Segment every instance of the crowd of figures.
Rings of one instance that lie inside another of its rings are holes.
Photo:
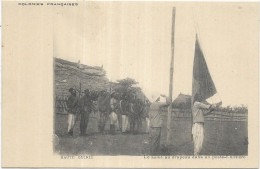
[[[68,115],[68,134],[72,137],[76,118],[80,116],[80,135],[86,135],[90,114],[93,112],[99,112],[100,118],[99,117],[98,128],[100,133],[104,133],[106,124],[109,120],[110,126],[110,133],[115,135],[116,131],[116,125],[120,126],[119,127],[119,132],[123,134],[126,133],[136,134],[140,132],[142,127],[142,121],[145,120],[145,126],[146,132],[148,132],[149,126],[149,108],[150,104],[148,100],[144,101],[138,98],[133,95],[124,94],[120,94],[115,92],[111,93],[106,91],[94,92],[90,92],[87,88],[84,92],[84,95],[81,97],[77,96],[75,88],[69,88],[70,95],[67,101]],[[127,128],[131,128],[128,132]],[[97,103],[97,105],[94,104]]]
[[[99,132],[104,133],[105,126],[108,120],[110,124],[110,133],[115,135],[115,127],[118,123],[120,133],[126,133],[127,126],[130,125],[130,134],[135,134],[139,132],[142,124],[142,120],[145,119],[146,123],[146,133],[149,129],[149,134],[150,154],[156,154],[160,148],[161,130],[163,122],[162,113],[163,107],[168,107],[170,104],[170,98],[164,95],[154,96],[153,95],[151,105],[149,101],[144,102],[133,95],[123,94],[121,95],[115,92],[111,93],[104,91],[102,91],[97,94],[92,94],[87,88],[84,92],[84,96],[80,98],[76,95],[76,90],[70,87],[69,91],[71,94],[67,101],[68,113],[68,133],[71,137],[73,134],[73,130],[76,118],[80,115],[80,131],[81,135],[86,135],[86,132],[91,112],[100,112],[99,128]],[[218,107],[222,104],[222,102],[210,104],[198,94],[196,94],[192,106],[192,133],[194,148],[194,155],[199,155],[203,147],[204,133],[204,117],[210,114]],[[165,102],[160,102],[160,97],[165,97]],[[93,101],[97,101],[97,108],[96,110]]]

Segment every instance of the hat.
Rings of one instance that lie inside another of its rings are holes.
[[[75,89],[71,88],[70,87],[69,92],[71,92]]]

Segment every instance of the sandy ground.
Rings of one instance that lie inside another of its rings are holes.
[[[149,135],[144,133],[135,135],[130,134],[122,135],[118,131],[116,135],[111,135],[108,133],[103,135],[99,134],[97,129],[98,121],[98,114],[91,116],[87,132],[87,136],[79,136],[79,121],[77,121],[74,130],[74,136],[72,137],[67,136],[67,115],[61,115],[57,114],[55,122],[55,133],[59,139],[58,143],[55,147],[56,151],[61,154],[66,154],[77,155],[81,154],[100,155],[149,155]],[[247,139],[248,134],[247,126],[248,126],[247,122],[219,121],[205,121],[205,136],[203,148],[201,155],[247,155],[247,146],[248,148]],[[158,154],[165,155],[192,155],[193,151],[193,145],[191,139],[191,122],[186,119],[178,119],[173,121],[172,121],[171,144],[169,147],[165,148],[164,146],[166,138],[166,124],[162,127],[161,146],[161,150]],[[106,129],[108,132],[109,126],[107,123]],[[166,112],[165,114],[165,123],[166,121]]]

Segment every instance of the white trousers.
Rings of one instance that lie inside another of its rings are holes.
[[[118,123],[118,118],[116,113],[115,112],[111,112],[109,116],[110,118],[110,124],[113,125],[117,125]]]
[[[71,130],[73,130],[75,123],[75,119],[76,115],[69,113],[68,114],[68,132]]]
[[[202,123],[194,123],[192,127],[193,140],[194,146],[194,155],[199,155],[202,149],[204,137],[204,124]]]
[[[126,130],[128,126],[128,116],[124,115],[122,115],[122,132],[126,132]]]

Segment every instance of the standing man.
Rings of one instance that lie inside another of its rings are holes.
[[[145,101],[145,106],[144,110],[142,114],[142,116],[145,121],[145,133],[149,133],[150,124],[149,115],[150,104],[148,100]]]
[[[98,110],[100,114],[99,125],[99,131],[102,133],[104,133],[106,123],[111,109],[110,106],[110,96],[105,92],[107,91],[102,91],[99,96],[98,99]]]
[[[222,102],[216,104],[212,104],[212,105],[208,103],[204,100],[202,98],[199,94],[196,94],[194,98],[194,102],[192,108],[193,123],[192,130],[193,139],[194,147],[194,155],[200,155],[200,153],[202,149],[204,137],[204,117],[205,115],[209,115],[216,107],[222,104]]]
[[[120,98],[119,93],[117,93],[115,94],[116,104],[116,111],[118,119],[119,132],[121,133],[122,131],[122,114],[120,106],[121,100],[121,96]]]
[[[69,91],[71,94],[67,101],[68,113],[68,134],[71,136],[73,136],[73,129],[74,127],[76,114],[78,113],[78,105],[79,99],[76,95],[76,91],[72,88],[70,88]]]
[[[116,125],[118,122],[118,102],[116,98],[116,94],[115,92],[111,94],[110,105],[111,111],[109,116],[110,118],[110,132],[111,134],[115,134],[115,129]]]
[[[134,128],[135,133],[137,133],[137,134],[141,131],[142,125],[142,114],[144,110],[144,106],[141,100],[139,99],[135,99],[133,107],[134,111],[134,122],[135,120],[134,125],[135,123]],[[135,130],[135,126],[136,124],[136,128]]]
[[[158,152],[160,145],[161,129],[163,120],[161,115],[162,113],[162,107],[168,106],[170,104],[169,97],[168,99],[165,95],[161,95],[161,96],[166,98],[166,103],[160,102],[160,96],[151,98],[154,100],[150,106],[149,112],[150,128],[150,133],[149,137],[150,141],[150,152],[153,156],[154,155]]]
[[[86,135],[87,128],[89,120],[89,116],[92,111],[93,103],[93,101],[91,97],[90,92],[87,88],[85,91],[84,89],[84,94],[85,94],[80,100],[80,111],[81,115],[80,126],[80,135],[82,136]]]
[[[136,115],[134,109],[134,98],[130,97],[129,108],[129,114],[128,114],[130,126],[130,133],[133,134],[134,134],[135,126],[136,122],[135,119]]]
[[[122,132],[123,134],[126,133],[127,128],[129,119],[128,118],[129,104],[127,95],[124,94],[122,97],[122,99],[119,104],[120,111],[122,119]]]

